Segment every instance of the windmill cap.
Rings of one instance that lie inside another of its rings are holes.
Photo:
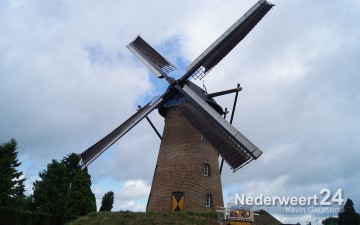
[[[221,115],[224,113],[224,112],[221,106],[217,104],[215,100],[213,98],[209,98],[207,95],[206,91],[205,91],[191,81],[187,81],[187,85],[199,96],[206,102]],[[170,99],[160,106],[158,110],[160,115],[164,117],[165,117],[166,113],[166,108],[174,107],[175,106],[180,105],[187,101],[187,99],[181,94],[179,93]]]

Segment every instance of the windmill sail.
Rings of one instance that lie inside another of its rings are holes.
[[[167,74],[176,69],[177,68],[173,65],[161,55],[153,48],[147,43],[139,36],[137,36],[134,41],[127,45],[128,49],[147,66],[158,78],[162,78],[164,77],[163,73]]]
[[[237,45],[257,24],[267,13],[274,5],[264,0],[260,0],[237,21],[222,35],[211,45],[196,59],[187,67],[187,73],[180,79],[183,81],[187,80],[190,76],[201,79],[215,66]]]
[[[190,88],[186,84],[181,90],[181,87],[176,88],[185,95],[189,102],[180,106],[180,109],[183,114],[189,121],[213,146],[234,171],[235,171],[251,161],[258,158],[263,152],[258,148],[228,122]]]
[[[154,109],[168,100],[179,92],[185,96],[189,101],[181,105],[180,108],[184,115],[197,130],[216,148],[219,153],[231,167],[235,171],[252,160],[258,158],[263,152],[253,144],[222,117],[186,84],[189,77],[202,78],[228,54],[256,25],[267,13],[274,6],[265,0],[259,0],[250,10],[233,25],[221,36],[192,63],[189,66],[186,73],[177,81],[167,74],[177,68],[162,56],[139,36],[127,46],[157,77],[166,79],[170,85],[163,95],[154,102],[150,102],[113,131],[88,149],[80,154],[82,161],[82,169],[87,166],[113,144],[124,135],[145,117]]]
[[[82,160],[82,168],[86,167],[106,150],[119,139],[124,135],[138,123],[153,110],[163,101],[162,96],[155,101],[151,101],[133,115],[118,127],[102,139],[92,146],[79,155]]]

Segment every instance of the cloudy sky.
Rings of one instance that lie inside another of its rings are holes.
[[[125,48],[138,34],[176,65],[181,71],[254,4],[255,0],[230,1],[210,0],[193,1],[187,0],[172,2],[160,0],[153,1],[127,0],[86,1],[54,0],[2,0],[0,10],[0,143],[6,142],[15,137],[18,143],[19,156],[26,179],[27,192],[31,193],[33,182],[38,178],[38,174],[53,159],[60,159],[70,152],[81,153],[134,113],[138,104],[143,104],[162,93],[166,87],[165,80],[158,80]],[[333,193],[341,187],[344,198],[351,198],[354,202],[356,210],[360,211],[359,159],[360,133],[360,77],[359,70],[360,48],[360,0],[339,1],[273,0],[276,5],[254,29],[204,80],[208,91],[213,92],[233,88],[240,83],[244,90],[240,92],[234,125],[265,152],[260,158],[233,174],[226,166],[222,178],[225,203],[234,201],[234,194],[277,196],[320,196],[320,189],[327,188]],[[160,141],[145,120],[138,125],[91,165],[89,169],[99,208],[101,198],[106,191],[113,190],[116,196],[113,210],[125,210],[144,211],[147,200]],[[315,217],[328,217],[334,214],[287,214],[284,207],[270,207],[266,208],[283,222],[296,222],[315,221]],[[154,111],[150,117],[161,131],[163,126],[163,119]],[[221,106],[232,107],[233,96],[217,98]],[[171,75],[177,78],[182,74],[178,72]]]

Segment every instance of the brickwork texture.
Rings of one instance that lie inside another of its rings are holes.
[[[147,206],[147,211],[172,211],[172,193],[176,192],[180,192],[184,193],[184,210],[198,212],[215,211],[217,206],[223,206],[223,201],[221,179],[219,169],[218,154],[211,144],[202,138],[201,134],[195,129],[191,125],[176,107],[171,107],[166,110],[165,125],[151,188]],[[209,176],[203,175],[203,168],[204,164],[210,165],[210,172]],[[210,206],[206,204],[206,195],[210,195],[211,199]]]

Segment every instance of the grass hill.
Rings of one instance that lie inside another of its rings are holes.
[[[183,212],[174,213],[166,212],[146,212],[148,213],[140,212],[99,212],[97,213],[92,213],[82,217],[80,217],[73,221],[66,224],[69,225],[133,225],[156,225],[158,224],[165,225],[219,225],[216,213],[205,213]]]
[[[217,214],[213,213],[205,213],[183,212],[172,213],[172,212],[103,212],[99,212],[97,213],[92,213],[82,217],[80,217],[75,220],[68,223],[67,225],[136,225],[155,225],[159,224],[164,225],[219,225]],[[254,212],[256,213],[255,218],[254,225],[278,225],[282,223],[279,221],[270,214],[264,210],[259,210]]]

